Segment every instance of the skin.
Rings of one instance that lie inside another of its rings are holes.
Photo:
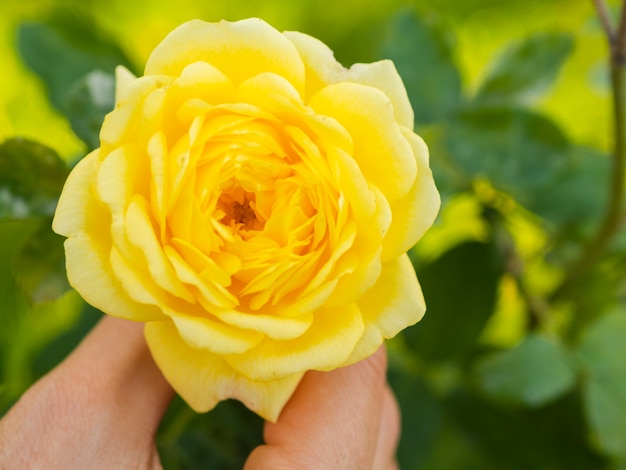
[[[107,469],[161,469],[154,437],[164,413],[174,394],[153,361],[143,338],[142,325],[106,316],[67,359],[28,390],[0,422],[0,468],[44,468],[52,470],[74,468]],[[275,424],[265,423],[264,444],[256,448],[248,458],[245,470],[329,469],[346,470],[394,470],[400,419],[396,401],[386,382],[386,354],[383,347],[376,354],[357,364],[330,372],[308,372]]]

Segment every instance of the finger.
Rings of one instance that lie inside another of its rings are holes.
[[[140,468],[152,468],[148,464],[159,467],[153,437],[162,416],[173,394],[151,358],[143,337],[143,325],[105,316],[67,359],[28,390],[0,423],[0,440],[7,444],[0,450],[0,464],[10,462],[13,468],[34,468],[45,462],[45,468],[118,468],[121,462]],[[29,464],[22,467],[14,464],[21,461]]]
[[[389,470],[398,467],[395,463],[395,457],[400,435],[400,411],[396,399],[388,385],[384,393],[381,417],[378,438],[374,460],[374,464],[372,468],[375,470]]]
[[[130,425],[132,429],[138,428],[150,434],[155,432],[173,395],[173,391],[154,362],[143,337],[143,324],[105,316],[79,346],[59,368],[56,372],[61,380],[68,381],[75,394],[89,408],[96,407],[105,409],[111,420],[122,425]]]
[[[369,358],[356,364],[327,373],[317,372],[307,373],[291,399],[285,407],[276,424],[266,423],[264,434],[266,445],[256,448],[245,467],[250,470],[287,468],[312,469],[371,469],[377,444],[386,383],[386,355],[383,347],[378,352]]]

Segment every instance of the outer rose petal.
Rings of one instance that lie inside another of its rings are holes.
[[[339,83],[325,87],[312,97],[309,104],[317,113],[335,118],[346,128],[353,138],[354,144],[354,157],[366,178],[378,186],[390,200],[398,199],[406,195],[414,182],[416,171],[416,164],[411,147],[401,132],[401,128],[395,121],[392,104],[384,93],[372,87],[353,83]]]
[[[428,165],[428,148],[422,139],[411,131],[404,128],[403,133],[413,148],[416,158],[418,167],[416,180],[407,196],[400,200],[392,202],[391,207],[393,217],[391,225],[383,241],[383,250],[382,257],[383,261],[392,260],[412,247],[431,226],[437,215],[440,205],[440,197],[434,182],[431,170]]]
[[[313,324],[302,336],[293,340],[285,341],[266,340],[245,354],[225,356],[226,361],[236,370],[254,380],[270,380],[308,370],[331,370],[342,365],[352,352],[363,333],[364,329],[362,315],[355,303],[341,308],[322,308],[316,312]]]
[[[241,401],[250,409],[269,421],[275,422],[281,410],[295,389],[304,373],[297,373],[278,380],[266,381],[255,381],[247,378],[233,370],[220,356],[204,350],[193,349],[180,339],[174,325],[167,321],[147,323],[145,329],[145,337],[154,359],[168,381],[192,408],[199,412],[209,411],[220,401],[229,398],[235,398]]]
[[[382,273],[377,282],[357,303],[362,313],[365,324],[365,331],[362,338],[351,355],[346,362],[346,365],[362,360],[375,352],[385,339],[392,338],[405,328],[418,322],[424,315],[426,308],[421,288],[418,282],[412,265],[408,255],[404,254],[398,258],[383,264]]]
[[[321,41],[304,33],[288,31],[284,35],[296,46],[304,62],[307,76],[305,96],[308,98],[327,85],[342,82],[354,82],[374,87],[384,92],[393,104],[395,117],[398,123],[408,128],[413,128],[414,122],[414,114],[405,87],[392,61],[384,60],[368,64],[355,64],[349,69],[344,68],[334,57],[333,51]]]
[[[132,83],[137,77],[125,67],[120,65],[116,67],[115,72],[115,101],[116,103],[121,101],[121,97],[124,91],[130,83]]]
[[[97,149],[79,162],[69,176],[59,201],[53,222],[54,231],[69,238],[65,242],[65,248],[68,279],[70,283],[88,303],[111,315],[132,320],[143,321],[162,319],[164,315],[156,307],[138,304],[127,295],[119,282],[112,273],[109,260],[111,243],[110,234],[110,216],[101,210],[101,206],[94,198],[92,190],[92,177],[98,154]],[[76,205],[77,200],[82,202]]]
[[[248,78],[263,72],[273,72],[286,78],[299,92],[304,90],[304,67],[301,59],[293,44],[280,33],[262,20],[253,18],[233,23],[224,21],[217,23],[207,23],[197,20],[191,21],[180,26],[169,34],[155,49],[148,60],[145,70],[145,75],[160,74],[178,76],[188,64],[199,61],[207,62],[216,67],[237,84]]]

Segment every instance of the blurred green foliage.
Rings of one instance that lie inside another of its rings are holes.
[[[425,2],[348,2],[302,1],[287,3],[276,1],[261,2],[257,7],[217,5],[203,17],[210,20],[260,15],[280,28],[304,30],[325,40],[345,64],[391,57],[402,75],[415,110],[416,128],[431,147],[431,161],[444,203],[438,223],[410,253],[429,307],[425,319],[390,342],[390,380],[402,408],[403,432],[398,456],[402,470],[477,469],[614,469],[626,467],[626,326],[625,284],[626,238],[618,233],[592,265],[573,276],[572,269],[606,211],[610,172],[607,88],[598,64],[608,64],[608,54],[598,47],[601,32],[589,2],[540,1],[446,0],[430,6]],[[26,70],[19,71],[24,80],[37,80],[46,97],[34,101],[41,110],[34,123],[51,122],[38,132],[24,122],[8,97],[0,121],[0,257],[0,415],[29,385],[63,359],[101,315],[67,288],[60,239],[49,230],[55,203],[72,161],[98,145],[98,129],[105,113],[113,107],[113,67],[121,63],[137,71],[151,48],[174,24],[204,12],[190,0],[171,12],[162,1],[155,10],[146,2],[133,3],[134,17],[117,1],[106,11],[94,2],[33,2],[24,4],[7,27]],[[208,415],[196,415],[180,400],[173,401],[157,438],[165,469],[241,468],[248,452],[261,442],[261,420],[236,402],[224,402]],[[497,40],[509,28],[517,34],[510,42]],[[527,30],[518,25],[526,19],[536,26]],[[136,35],[140,15],[143,29]],[[559,289],[571,280],[568,291]]]

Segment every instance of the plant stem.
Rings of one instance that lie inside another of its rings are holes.
[[[623,208],[624,178],[624,170],[626,159],[626,115],[625,111],[626,101],[626,79],[624,75],[626,62],[626,3],[623,4],[620,21],[616,36],[613,32],[607,13],[606,6],[602,0],[593,0],[605,28],[611,51],[610,71],[611,75],[613,115],[613,136],[614,140],[609,198],[606,212],[597,232],[586,245],[578,259],[574,262],[562,284],[553,294],[553,298],[559,298],[583,277],[604,252],[620,226]]]
[[[615,37],[615,33],[610,17],[608,8],[604,0],[593,0],[597,13],[607,37],[609,40],[609,42],[613,42]]]

